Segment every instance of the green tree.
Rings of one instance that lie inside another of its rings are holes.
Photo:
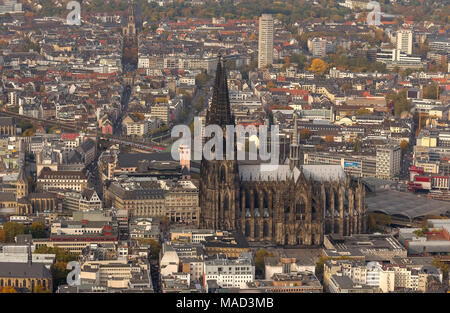
[[[264,249],[259,249],[261,250],[256,251],[255,256],[255,271],[257,275],[262,275],[264,274],[265,264],[264,258],[267,257],[272,257],[274,256],[272,252],[268,252],[268,251]]]
[[[46,229],[44,224],[40,221],[37,221],[33,222],[30,228],[30,231],[33,238],[45,238],[46,236]]]
[[[427,99],[437,99],[438,91],[438,85],[434,84],[430,84],[425,87],[424,86],[423,93],[423,97]]]
[[[56,256],[56,262],[63,262],[67,263],[71,261],[75,261],[78,259],[78,255],[67,250],[62,248],[57,247],[53,247],[41,246],[39,248],[35,249],[34,253],[37,254],[55,254]]]
[[[19,235],[24,234],[24,232],[25,228],[23,224],[11,222],[6,222],[3,226],[3,230],[5,231],[6,237],[6,242],[14,242],[15,238],[15,236]]]
[[[196,74],[195,81],[196,79],[196,84],[201,86],[205,85],[208,80],[208,74],[207,76],[206,72],[202,72],[197,75]]]
[[[360,115],[364,115],[371,114],[371,111],[365,108],[362,108],[358,109],[355,113],[355,115],[360,116]]]
[[[147,239],[140,239],[139,242],[140,244],[145,245],[150,245],[150,257],[153,259],[158,259],[161,247],[161,244],[155,240],[145,238]]]
[[[410,112],[411,106],[411,102],[407,99],[406,94],[406,90],[402,90],[397,94],[393,94],[386,96],[387,100],[393,100],[394,104],[394,114],[399,117],[401,113],[407,111],[405,112]]]
[[[391,224],[393,222],[392,221],[389,215],[377,213],[369,213],[368,219],[369,225],[369,231],[371,232],[375,232],[381,229],[380,228]]]

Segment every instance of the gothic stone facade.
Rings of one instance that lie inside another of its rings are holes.
[[[365,203],[365,187],[361,182],[346,176],[340,167],[332,166],[323,173],[324,168],[319,169],[314,166],[281,165],[271,171],[263,170],[263,165],[245,165],[233,160],[214,160],[210,161],[203,159],[201,163],[200,202],[201,211],[199,224],[202,228],[226,230],[236,230],[242,232],[250,242],[267,242],[279,245],[322,245],[325,234],[334,233],[345,235],[365,233],[367,225],[367,209]],[[207,113],[206,124],[230,125],[234,122],[229,105],[225,71],[218,61],[212,104]],[[316,171],[322,169],[322,174]]]
[[[307,178],[304,173],[296,168],[291,172],[288,165],[280,165],[278,171],[272,175],[250,177],[246,174],[245,170],[248,165],[238,166],[236,162],[230,161],[209,161],[202,164],[201,170],[203,174],[200,186],[201,218],[201,227],[211,229],[238,230],[245,234],[248,241],[263,241],[275,243],[281,245],[321,245],[325,234],[334,233],[345,235],[361,233],[365,232],[367,225],[367,213],[365,203],[365,187],[361,182],[353,180],[347,176],[340,180],[322,182]]]

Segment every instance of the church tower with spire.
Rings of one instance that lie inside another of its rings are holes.
[[[17,200],[21,199],[27,196],[28,194],[28,182],[25,176],[24,170],[21,166],[19,172],[18,177],[16,183],[16,196]]]
[[[294,112],[294,127],[290,145],[289,163],[291,170],[295,167],[299,166],[299,162],[300,154],[298,140],[298,126],[297,117]]]
[[[203,228],[234,230],[238,204],[237,198],[239,193],[239,177],[236,156],[236,138],[234,138],[233,159],[227,160],[225,155],[226,147],[226,141],[232,138],[226,138],[226,126],[229,125],[235,126],[235,121],[231,111],[228,91],[226,70],[219,54],[211,104],[206,115],[205,126],[212,125],[217,125],[221,127],[224,135],[223,160],[207,160],[202,157],[201,166],[201,170],[202,176],[200,184],[200,205],[201,209],[200,224]],[[210,139],[206,137],[206,142]]]
[[[128,9],[128,20],[127,24],[123,29],[123,35],[127,37],[135,37],[136,35],[136,26],[135,17],[134,4],[133,1]]]
[[[318,246],[324,243],[324,235],[334,233],[344,236],[365,232],[367,227],[367,208],[365,204],[364,186],[348,177],[339,165],[320,166],[308,165],[299,166],[301,155],[298,138],[298,123],[296,115],[294,119],[294,129],[291,139],[289,153],[289,164],[280,164],[268,169],[260,163],[237,162],[236,135],[233,131],[233,138],[227,138],[226,125],[235,126],[235,120],[231,110],[228,91],[226,70],[219,56],[213,90],[212,101],[206,115],[205,125],[217,125],[222,128],[224,136],[223,159],[202,159],[200,169],[199,203],[200,209],[199,228],[239,232],[250,242],[267,243],[279,245],[300,246]],[[234,139],[233,156],[226,154],[226,142]]]

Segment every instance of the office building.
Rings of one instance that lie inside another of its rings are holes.
[[[259,30],[258,53],[258,68],[263,68],[273,63],[273,46],[274,28],[274,24],[272,15],[268,14],[263,14],[259,20]]]

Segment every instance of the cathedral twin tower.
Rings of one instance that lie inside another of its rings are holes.
[[[201,162],[200,201],[200,227],[210,229],[242,232],[249,242],[265,242],[278,245],[322,245],[325,234],[333,233],[348,235],[365,232],[367,227],[367,209],[365,203],[365,186],[358,180],[354,180],[345,174],[341,166],[329,165],[299,165],[299,148],[297,140],[297,124],[295,121],[289,164],[281,164],[270,171],[260,164],[250,164],[233,160],[207,160],[203,158]],[[234,118],[231,111],[228,93],[226,71],[219,58],[217,67],[212,102],[206,116],[206,125],[219,125],[225,130],[226,125],[234,125]]]

